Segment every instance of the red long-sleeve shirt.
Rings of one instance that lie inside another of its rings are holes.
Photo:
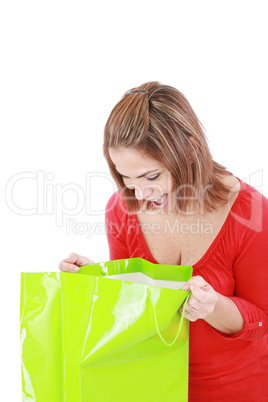
[[[218,292],[232,299],[236,304],[244,319],[244,326],[242,331],[233,336],[228,336],[214,329],[202,319],[190,324],[189,367],[189,401],[224,402],[268,401],[268,200],[256,190],[240,180],[241,189],[220,231],[205,254],[193,267],[193,275],[200,275]],[[143,236],[136,214],[128,214],[125,200],[118,191],[109,200],[106,209],[107,236],[110,250],[110,260],[139,257],[157,263],[151,254]]]

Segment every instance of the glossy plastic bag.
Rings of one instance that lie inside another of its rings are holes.
[[[190,279],[193,268],[185,266],[157,265],[138,258],[113,261],[84,266],[77,274],[63,272],[21,273],[21,352],[23,401],[50,402],[126,402],[162,402],[187,401],[188,389],[188,350],[189,324],[177,310],[188,296],[189,292],[106,278],[102,276],[136,272],[141,272],[154,279],[185,281]]]

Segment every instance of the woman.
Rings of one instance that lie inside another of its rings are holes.
[[[189,359],[189,401],[268,401],[268,266],[268,200],[253,188],[238,179],[212,159],[201,125],[186,98],[177,89],[154,82],[149,82],[127,92],[112,111],[105,128],[104,143],[104,153],[119,190],[108,202],[106,212],[107,233],[111,259],[142,257],[154,263],[193,265],[193,276],[183,288],[192,292],[186,306],[185,317],[191,321]],[[58,266],[61,270],[75,272],[80,267],[93,261],[73,253]]]

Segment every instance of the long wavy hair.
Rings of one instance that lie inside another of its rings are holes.
[[[187,212],[190,201],[195,203],[198,211],[210,212],[216,209],[218,205],[227,202],[231,189],[222,183],[222,175],[232,175],[224,167],[213,160],[207,142],[203,127],[185,96],[175,88],[155,82],[148,82],[126,92],[123,97],[113,109],[106,123],[104,133],[104,144],[103,149],[112,175],[118,187],[125,196],[129,211],[137,211],[144,205],[144,201],[138,201],[135,197],[134,190],[129,189],[125,186],[122,178],[118,173],[109,155],[109,148],[128,148],[137,150],[161,163],[172,175],[176,190],[177,209],[180,213]],[[151,203],[147,203],[146,208],[151,208]]]

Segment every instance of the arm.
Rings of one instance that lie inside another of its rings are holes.
[[[224,336],[228,336],[236,339],[255,340],[268,335],[268,199],[262,198],[262,203],[258,202],[258,216],[254,215],[254,209],[251,205],[250,218],[241,225],[237,218],[235,221],[236,228],[233,233],[237,234],[233,239],[237,251],[233,264],[233,274],[235,281],[235,295],[226,297],[217,293],[202,277],[194,277],[187,283],[185,288],[192,290],[192,294],[186,307],[186,312],[194,308],[190,315],[185,315],[191,322],[201,318],[207,322]],[[261,218],[262,225],[259,224]]]
[[[229,335],[234,335],[242,331],[244,323],[244,319],[242,315],[234,302],[229,298],[217,293],[218,297],[217,303],[215,305],[214,311],[205,318],[205,321],[213,327],[223,333]]]
[[[244,325],[243,330],[234,337],[241,339],[253,340],[261,338],[268,335],[268,217],[266,216],[263,221],[263,227],[261,233],[256,233],[247,243],[247,247],[245,247],[245,252],[238,257],[234,264],[234,273],[236,281],[236,290],[235,295],[230,298],[235,304],[241,313],[244,319]]]

